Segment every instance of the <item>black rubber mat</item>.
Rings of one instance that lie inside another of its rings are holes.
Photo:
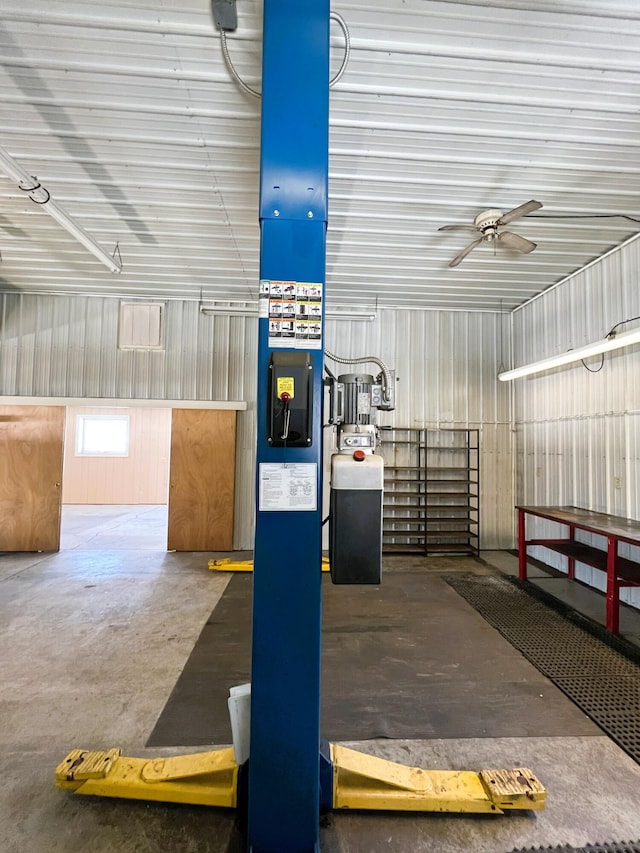
[[[528,595],[544,604],[569,621],[583,628],[586,632],[602,641],[606,645],[620,652],[626,657],[640,665],[640,647],[631,642],[621,635],[616,635],[607,630],[605,626],[597,622],[573,608],[570,604],[566,603],[551,592],[529,581],[521,581],[516,577],[508,576],[507,580],[515,586],[526,591]],[[535,565],[537,560],[529,560]],[[538,564],[543,567],[543,563]]]
[[[323,637],[322,734],[331,740],[356,740],[378,737],[401,738],[524,737],[536,736],[599,735],[601,731],[592,723],[508,643],[486,627],[486,622],[447,585],[437,573],[387,572],[381,586],[334,587],[326,577],[323,584]],[[151,746],[191,746],[231,742],[227,703],[229,687],[249,681],[250,647],[251,575],[234,575],[203,630],[147,743]]]
[[[619,842],[595,845],[589,844],[583,848],[584,853],[640,853],[640,840],[635,842]]]
[[[510,851],[510,853],[582,853],[583,848],[577,848],[567,845],[562,846],[529,848],[522,848]]]
[[[610,645],[580,625],[568,620],[522,586],[505,577],[460,574],[446,576],[445,580],[461,595],[516,648],[556,685],[632,757],[640,763],[640,665],[622,652],[620,643]]]
[[[577,848],[569,846],[544,847],[532,848],[521,848],[510,853],[640,853],[640,841],[635,842],[618,842],[599,844],[594,845],[590,844],[583,847]]]

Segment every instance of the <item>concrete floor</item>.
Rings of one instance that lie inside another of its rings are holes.
[[[70,853],[76,851],[135,853],[240,853],[242,848],[234,828],[234,813],[206,809],[76,797],[53,788],[53,768],[72,747],[99,748],[118,746],[131,755],[158,754],[143,747],[207,618],[223,592],[229,578],[207,570],[208,554],[167,554],[154,528],[161,525],[162,509],[144,511],[138,530],[128,510],[110,508],[106,520],[84,508],[76,515],[66,511],[63,526],[66,550],[53,554],[0,555],[0,664],[4,689],[0,696],[0,850],[8,853]],[[488,816],[333,814],[321,829],[322,853],[377,853],[383,851],[458,853],[506,853],[516,848],[640,839],[640,767],[604,735],[589,737],[474,739],[414,741],[374,741],[350,745],[396,760],[425,767],[478,769],[484,766],[531,766],[550,792],[547,809],[541,813]],[[451,571],[451,560],[428,559],[429,571]],[[466,570],[493,571],[487,566],[463,559],[457,565]]]
[[[63,506],[61,528],[60,550],[78,549],[89,550],[101,549],[116,550],[166,550],[167,542],[168,510],[167,505],[111,506],[79,505]]]

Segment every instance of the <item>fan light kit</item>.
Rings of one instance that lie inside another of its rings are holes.
[[[498,209],[489,209],[477,215],[472,225],[460,224],[443,225],[438,231],[447,231],[462,230],[474,232],[481,232],[479,236],[468,245],[449,263],[448,267],[456,267],[477,246],[483,242],[487,242],[505,246],[516,250],[522,253],[530,253],[536,248],[536,244],[525,238],[512,232],[498,230],[503,226],[535,210],[539,209],[544,205],[536,200],[531,200],[505,213]]]
[[[640,343],[640,328],[629,332],[610,335],[603,339],[594,343],[550,357],[546,359],[503,372],[498,375],[498,379],[502,381],[509,381],[551,369],[607,352]]]

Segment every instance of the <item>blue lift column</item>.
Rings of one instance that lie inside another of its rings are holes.
[[[252,693],[249,767],[240,780],[232,748],[191,755],[144,759],[122,757],[119,749],[93,751],[74,748],[55,770],[56,785],[79,794],[234,807],[246,791],[248,801],[247,842],[249,853],[317,853],[319,849],[319,813],[322,808],[444,812],[499,813],[507,809],[542,809],[547,793],[529,769],[469,771],[430,771],[398,764],[320,740],[323,330],[328,178],[329,0],[264,0],[260,221],[261,233],[257,424],[257,511],[253,577]],[[334,495],[333,570],[353,561],[350,551],[335,549],[348,541],[338,536],[349,496]],[[354,523],[361,524],[368,503],[372,535],[376,525],[366,482]],[[369,578],[345,576],[338,570],[338,582],[369,582]],[[340,487],[346,493],[353,481],[340,475]],[[368,565],[372,565],[369,543],[364,543]],[[353,452],[357,468],[366,463]]]
[[[260,209],[261,240],[257,423],[257,510],[254,567],[252,660],[251,737],[248,782],[248,846],[251,853],[311,853],[318,850],[319,814],[319,746],[321,619],[322,394],[325,260],[327,216],[330,0],[264,0]]]

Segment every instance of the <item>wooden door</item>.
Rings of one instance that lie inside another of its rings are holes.
[[[218,410],[174,409],[172,413],[172,426],[170,460],[168,518],[168,550],[185,551],[227,551],[233,548],[233,524],[234,500],[236,411]]]
[[[49,406],[0,406],[0,551],[58,551],[60,545],[61,491],[65,408]]]

